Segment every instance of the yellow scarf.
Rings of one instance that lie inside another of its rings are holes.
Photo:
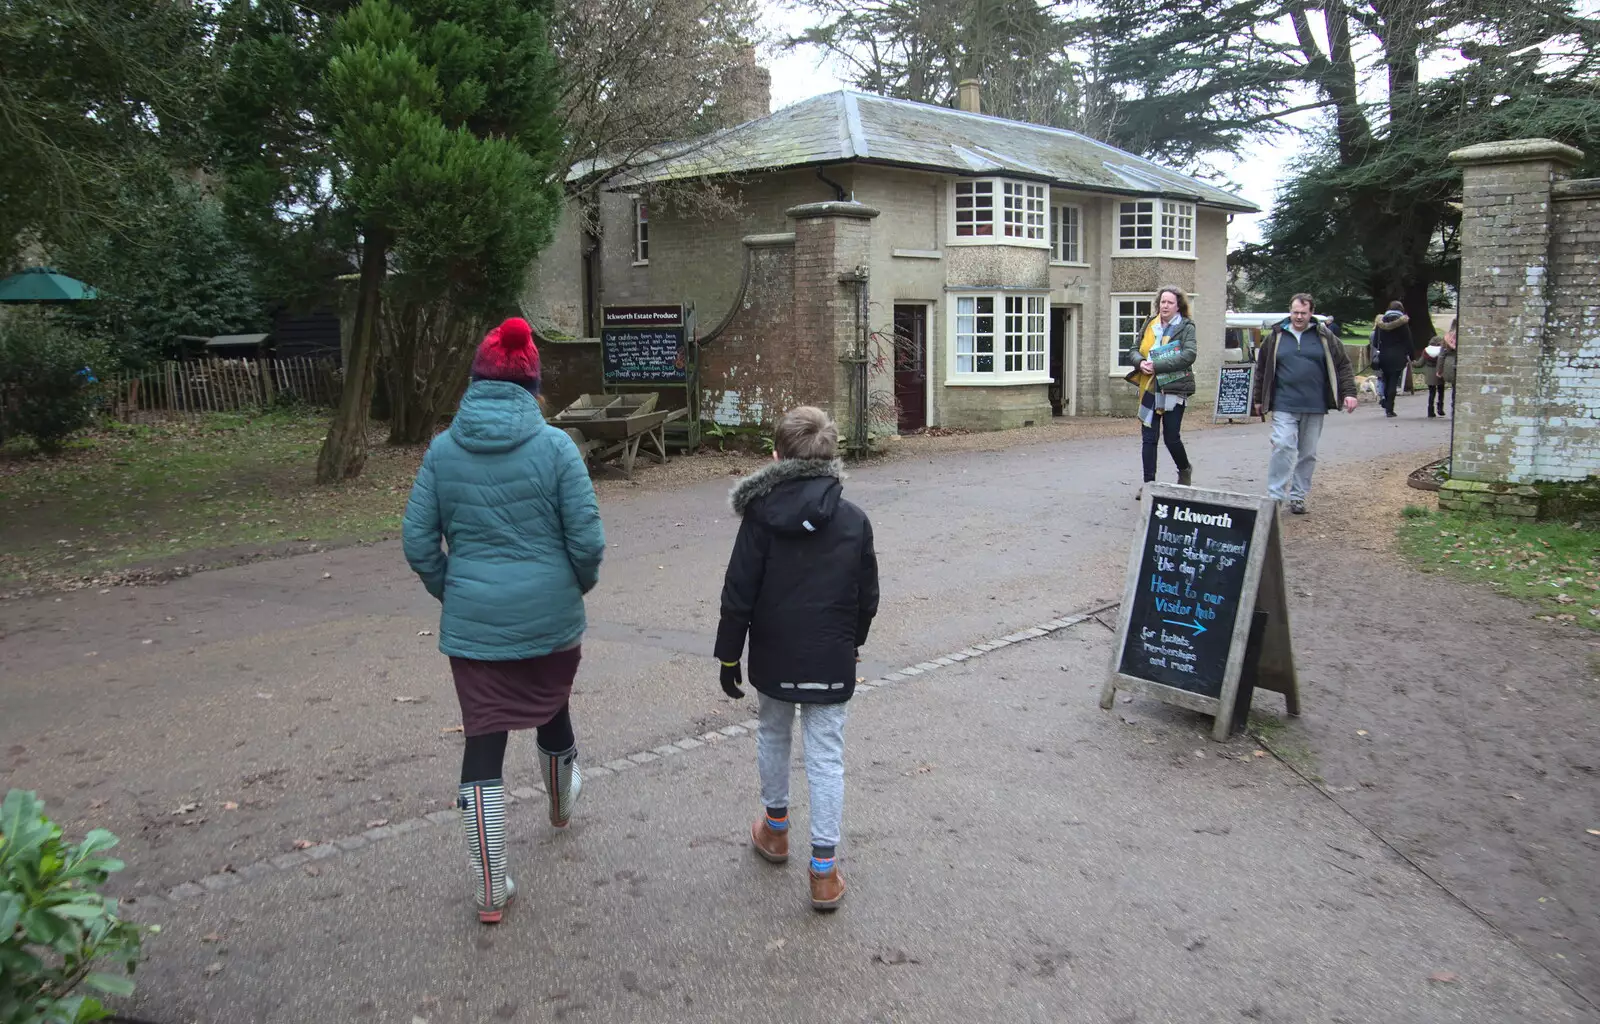
[[[1148,357],[1148,353],[1154,347],[1158,334],[1158,329],[1160,324],[1159,317],[1153,317],[1146,326],[1139,348],[1139,354],[1141,362]],[[1134,380],[1139,384],[1139,393],[1142,401],[1143,395],[1154,385],[1154,375],[1136,369]]]

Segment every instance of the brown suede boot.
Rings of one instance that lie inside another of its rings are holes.
[[[840,868],[837,863],[828,872],[821,874],[809,869],[810,892],[812,908],[819,911],[830,911],[836,909],[842,901],[846,887]]]
[[[773,830],[768,824],[767,819],[764,815],[751,826],[751,843],[756,852],[767,861],[776,864],[786,863],[789,856],[788,831]]]

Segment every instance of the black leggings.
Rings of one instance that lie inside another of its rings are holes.
[[[503,775],[503,764],[509,733],[502,731],[466,738],[462,764],[461,783],[469,783],[501,779]],[[576,746],[568,705],[563,705],[562,709],[547,723],[536,728],[537,742],[543,750],[560,754]]]
[[[1396,396],[1404,379],[1405,367],[1395,369],[1385,369],[1381,370],[1384,381],[1384,394],[1382,405],[1386,412],[1394,413],[1394,404]]]
[[[1187,469],[1190,465],[1181,437],[1181,427],[1185,405],[1179,405],[1166,412],[1154,417],[1152,425],[1146,426],[1141,423],[1142,433],[1142,453],[1144,482],[1153,482],[1156,478],[1157,454],[1157,440],[1164,438],[1165,444],[1179,470]]]

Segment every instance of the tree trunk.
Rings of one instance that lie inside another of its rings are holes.
[[[343,389],[317,463],[316,479],[319,484],[331,484],[357,477],[363,469],[367,453],[366,430],[374,383],[382,292],[386,274],[388,239],[386,232],[368,229],[364,237],[356,311]]]
[[[430,440],[441,420],[456,407],[467,384],[471,360],[476,350],[476,319],[453,312],[446,297],[427,301],[408,302],[385,308],[384,354],[388,389],[394,403],[390,423],[389,444],[418,444]]]

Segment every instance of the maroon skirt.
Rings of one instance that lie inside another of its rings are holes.
[[[462,713],[463,733],[469,737],[505,731],[534,728],[546,724],[568,703],[581,656],[580,645],[538,657],[509,661],[485,661],[450,656],[451,669]]]

